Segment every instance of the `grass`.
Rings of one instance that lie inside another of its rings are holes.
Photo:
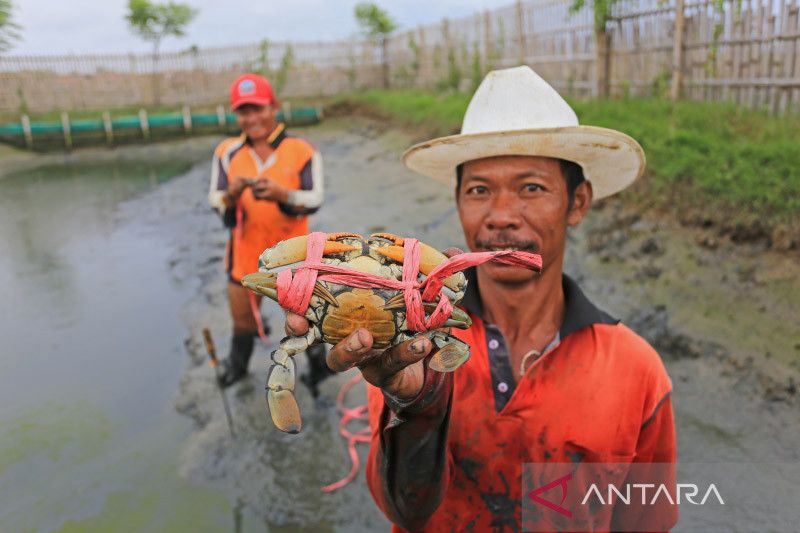
[[[800,115],[774,116],[724,103],[686,101],[675,103],[660,99],[571,100],[581,123],[617,129],[630,135],[641,143],[647,155],[648,165],[645,183],[634,189],[633,195],[665,205],[675,201],[746,222],[759,222],[768,226],[783,222],[797,223],[800,215]],[[333,105],[364,106],[404,125],[424,129],[431,137],[457,132],[470,97],[464,93],[437,94],[424,91],[369,91],[334,98]]]

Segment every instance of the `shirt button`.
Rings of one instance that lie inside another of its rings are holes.
[[[498,348],[499,346],[499,342],[495,339],[491,339],[488,344],[489,349],[494,350]]]
[[[500,393],[505,393],[508,391],[508,387],[507,383],[503,382],[500,382],[497,387],[497,388]]]

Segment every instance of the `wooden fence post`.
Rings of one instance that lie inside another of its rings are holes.
[[[389,65],[388,40],[388,36],[384,34],[380,36],[381,62],[382,80],[383,88],[387,90],[390,86],[390,69]]]
[[[525,27],[524,10],[522,0],[517,0],[516,5],[516,17],[518,41],[518,61],[520,65],[525,64],[527,56],[526,37]]]
[[[424,88],[428,87],[431,78],[430,73],[431,68],[430,63],[430,56],[426,42],[426,35],[424,26],[419,26],[419,32],[418,53],[419,71],[415,82],[418,88]]]
[[[69,150],[73,149],[72,148],[72,142],[71,129],[69,117],[67,112],[61,112],[61,121],[64,138],[65,147]]]
[[[28,115],[21,115],[21,123],[26,146],[28,149],[32,149],[33,145],[33,140],[31,124]]]
[[[182,110],[182,114],[184,131],[187,134],[191,134],[192,130],[192,120],[191,113],[189,105],[184,105]]]
[[[217,105],[217,114],[218,124],[221,130],[226,130],[227,120],[226,113],[224,107],[221,105]]]
[[[484,52],[486,68],[485,69],[487,72],[493,69],[494,56],[493,47],[493,36],[492,27],[491,12],[487,10],[484,13]]]
[[[291,109],[291,105],[289,101],[284,101],[281,110],[283,113],[283,122],[288,125],[289,125],[292,119]]]
[[[106,141],[109,146],[113,145],[114,140],[113,129],[113,125],[109,111],[105,111],[103,114],[103,123],[106,136]]]
[[[605,98],[609,96],[610,77],[610,66],[611,68],[610,54],[611,34],[604,25],[602,28],[595,26],[595,96],[601,98]]]
[[[148,118],[146,110],[143,108],[139,110],[139,119],[141,131],[142,131],[143,139],[149,140],[150,136],[150,131]]]
[[[684,29],[685,24],[684,11],[684,0],[676,0],[675,22],[672,65],[672,74],[670,94],[670,98],[673,102],[679,100],[681,96],[683,85]]]

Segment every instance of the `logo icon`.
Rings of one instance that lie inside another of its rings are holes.
[[[255,83],[249,79],[245,79],[240,82],[238,86],[238,92],[240,96],[245,96],[250,95],[255,93],[256,89]]]
[[[568,518],[572,518],[572,513],[560,505],[564,503],[567,496],[567,482],[572,479],[572,473],[569,473],[529,492],[528,497],[534,502],[544,506]],[[561,486],[561,499],[558,505],[541,497],[539,495],[557,486]]]

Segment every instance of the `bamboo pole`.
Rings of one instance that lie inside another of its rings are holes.
[[[73,145],[72,141],[71,128],[68,112],[61,112],[61,121],[65,147],[69,150],[71,150]]]
[[[676,0],[675,17],[675,26],[673,47],[672,70],[672,80],[670,94],[671,101],[676,101],[680,99],[682,91],[683,81],[684,36],[684,26],[685,20],[684,15],[684,0]]]
[[[140,109],[138,114],[139,118],[140,126],[142,133],[143,139],[149,140],[150,136],[150,131],[148,118],[146,110],[143,108]]]
[[[187,134],[191,134],[192,130],[192,119],[189,105],[184,105],[182,109],[182,115],[184,131]]]
[[[605,28],[595,28],[595,60],[596,64],[595,73],[595,97],[606,98],[609,94],[610,60],[610,35]]]
[[[105,111],[103,114],[103,121],[104,129],[106,137],[106,141],[109,146],[113,145],[114,139],[113,129],[113,125],[109,111]]]
[[[526,63],[526,59],[527,53],[525,33],[524,12],[522,0],[517,0],[516,5],[516,18],[518,42],[518,63],[521,65]]]
[[[28,149],[32,149],[33,145],[33,138],[31,126],[29,116],[25,114],[21,116],[21,123],[26,146]]]
[[[218,105],[216,109],[218,124],[221,130],[226,130],[227,119],[225,111],[223,105]]]

